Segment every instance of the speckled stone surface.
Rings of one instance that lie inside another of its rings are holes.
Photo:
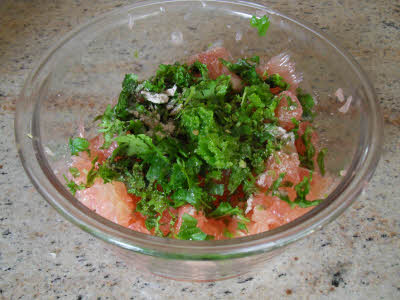
[[[313,0],[307,1],[269,1],[270,6],[310,22],[334,36],[346,47],[363,66],[374,83],[385,117],[385,141],[381,160],[375,175],[363,196],[339,218],[324,229],[298,242],[281,255],[273,259],[258,273],[215,283],[197,283],[177,282],[141,273],[129,267],[98,241],[72,225],[57,214],[35,190],[22,169],[14,144],[13,119],[18,94],[34,63],[52,42],[79,24],[115,7],[125,5],[128,1],[64,1],[14,1],[2,0],[0,4],[0,243],[0,299],[240,299],[277,299],[282,298],[303,299],[400,299],[400,177],[400,1],[371,1],[346,0],[326,1]]]

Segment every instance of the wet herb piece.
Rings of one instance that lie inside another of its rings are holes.
[[[74,178],[76,178],[80,176],[80,173],[78,169],[74,167],[70,167],[72,168],[69,168],[69,170],[71,174]]]
[[[159,222],[161,218],[161,215],[157,217],[149,217],[145,220],[145,224],[146,228],[150,231],[154,228],[154,231],[155,235],[162,237],[164,236],[161,230],[160,229],[160,224]]]
[[[207,238],[207,234],[201,231],[201,229],[197,227],[198,220],[186,213],[182,215],[182,223],[180,229],[180,230],[176,237],[179,239],[186,240],[206,240]]]
[[[105,183],[108,183],[118,178],[119,176],[118,172],[115,171],[104,164],[100,165],[96,175],[103,179],[104,184]]]
[[[76,156],[81,152],[85,151],[86,152],[90,155],[89,145],[89,141],[87,139],[78,137],[73,139],[71,137],[69,140],[69,146],[71,153],[71,155],[75,155]]]
[[[326,175],[325,174],[325,162],[324,162],[326,154],[327,154],[327,148],[322,148],[318,154],[317,159],[318,166],[322,176]]]
[[[250,222],[250,220],[245,217],[244,214],[243,210],[238,207],[233,208],[229,202],[222,202],[218,207],[217,209],[212,212],[209,216],[211,217],[218,218],[226,216],[231,216],[236,215],[240,221],[244,222]]]
[[[297,119],[293,118],[291,120],[295,127],[291,130],[294,134],[295,135],[295,139],[297,139],[299,137],[298,132],[300,123]]]
[[[272,195],[275,195],[281,185],[282,182],[286,174],[287,173],[280,173],[277,179],[275,180],[267,191],[266,194],[272,193]]]
[[[315,148],[312,143],[311,141],[313,130],[311,126],[307,126],[301,138],[305,146],[305,151],[304,155],[299,155],[299,158],[302,166],[312,171],[314,170],[314,162]]]
[[[248,232],[248,230],[246,224],[241,222],[238,222],[237,226],[238,230],[242,230]]]
[[[265,36],[270,24],[269,18],[268,17],[264,15],[263,17],[259,18],[255,17],[257,16],[252,16],[250,23],[251,26],[257,28],[259,36]]]
[[[95,180],[98,174],[98,170],[96,168],[96,164],[98,159],[97,155],[92,161],[92,166],[87,175],[87,181],[85,186],[86,188],[90,187],[94,184],[94,180]]]
[[[63,176],[66,182],[68,188],[72,194],[73,195],[75,195],[78,190],[82,190],[85,189],[85,185],[83,184],[77,184],[73,181],[68,180],[68,179],[64,174]]]
[[[323,201],[322,199],[311,201],[306,200],[306,196],[309,194],[311,181],[312,181],[312,173],[311,171],[309,177],[305,176],[301,182],[295,186],[295,190],[297,195],[295,200],[292,202],[294,207],[295,206],[297,205],[302,208],[306,208],[311,206],[315,206],[319,204]]]
[[[312,173],[311,171],[309,176],[305,176],[301,182],[295,186],[296,196],[295,200],[293,201],[290,200],[287,194],[280,192],[277,193],[277,196],[283,201],[287,202],[292,208],[298,206],[302,208],[305,208],[318,205],[324,200],[320,199],[312,201],[308,201],[306,198],[310,191],[310,187],[312,179]]]
[[[256,66],[257,66],[259,62],[259,56],[255,56],[249,59],[238,59],[236,63],[232,63],[221,59],[222,64],[223,64],[231,71],[236,74],[240,77],[247,83],[252,85],[253,84],[261,84],[263,81],[256,71]]]
[[[315,104],[313,97],[309,94],[303,93],[303,92],[299,87],[297,90],[297,97],[302,106],[303,112],[302,117],[304,120],[313,121],[315,114],[313,111],[313,108]]]
[[[265,81],[271,88],[278,87],[282,90],[286,90],[289,88],[289,84],[285,82],[285,81],[282,76],[281,76],[278,74],[272,74],[265,79]]]

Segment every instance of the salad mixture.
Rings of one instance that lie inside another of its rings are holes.
[[[89,140],[82,135],[68,140],[73,162],[65,179],[68,188],[84,205],[111,221],[139,232],[165,237],[189,240],[224,239],[254,234],[270,230],[294,220],[322,201],[332,181],[325,173],[324,160],[327,150],[319,147],[317,134],[312,126],[314,101],[312,97],[298,88],[301,78],[287,54],[279,54],[263,64],[257,56],[234,60],[225,48],[216,48],[192,57],[185,63],[160,64],[155,76],[140,82],[135,74],[126,74],[118,101],[114,106],[109,105],[101,116],[97,117],[99,135]]]

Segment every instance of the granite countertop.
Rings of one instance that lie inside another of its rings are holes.
[[[44,1],[20,1],[2,0],[0,7],[0,190],[0,299],[184,299],[237,299],[300,298],[359,299],[400,299],[400,195],[399,191],[400,179],[400,2],[387,0],[369,1],[347,0],[322,1],[316,0],[305,1],[287,0],[262,1],[283,12],[294,15],[311,23],[336,37],[364,67],[374,84],[384,113],[385,125],[385,136],[382,157],[374,177],[366,191],[351,208],[324,229],[298,242],[281,255],[272,259],[260,272],[216,283],[199,283],[177,282],[136,272],[119,259],[100,242],[71,224],[56,213],[34,189],[21,166],[15,147],[13,125],[15,106],[19,92],[34,63],[52,42],[76,26],[97,15],[129,2],[104,0],[95,2],[88,0]]]

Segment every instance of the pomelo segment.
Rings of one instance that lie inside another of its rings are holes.
[[[282,53],[273,57],[264,65],[260,65],[257,69],[258,75],[259,73],[262,77],[266,71],[268,75],[278,74],[290,85],[289,88],[290,91],[295,92],[298,87],[300,82],[302,81],[302,77],[301,73],[297,73],[295,70],[295,63],[290,61],[290,55],[286,53]]]
[[[279,104],[275,110],[275,114],[278,119],[279,125],[286,130],[292,130],[296,125],[292,122],[293,118],[297,120],[301,120],[302,114],[303,112],[302,107],[296,95],[289,91],[284,91],[277,96],[281,98]]]
[[[114,181],[110,183],[104,184],[102,179],[97,178],[91,187],[77,192],[76,197],[86,206],[100,215],[120,225],[127,227],[132,223],[133,214],[136,204],[129,194],[128,194],[125,186],[123,183]]]

